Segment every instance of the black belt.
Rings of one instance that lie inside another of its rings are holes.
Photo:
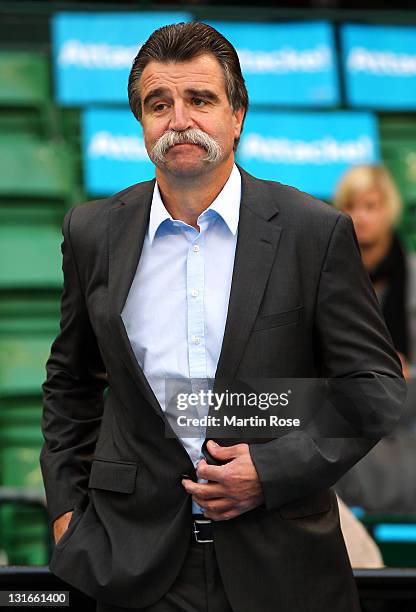
[[[200,543],[206,543],[213,542],[213,537],[212,520],[206,517],[202,514],[193,514],[192,517],[193,522],[192,527],[193,535],[196,541]]]

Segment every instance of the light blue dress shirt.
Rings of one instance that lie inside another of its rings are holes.
[[[161,407],[165,412],[165,379],[214,379],[222,343],[227,313],[236,246],[241,194],[241,176],[235,163],[231,173],[219,196],[199,216],[197,221],[200,231],[180,220],[173,219],[163,204],[157,182],[155,182],[148,226],[139,263],[125,304],[121,315],[135,355]],[[195,467],[201,458],[201,448],[206,432],[200,427],[198,437],[179,437]],[[203,512],[200,506],[192,501],[192,512],[197,513]]]

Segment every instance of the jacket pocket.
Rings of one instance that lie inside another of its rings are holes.
[[[297,322],[300,318],[300,314],[303,306],[299,306],[294,309],[260,316],[259,316],[255,322],[252,331],[271,328],[279,326]]]
[[[96,459],[92,462],[88,486],[90,488],[95,488],[124,493],[131,493],[135,490],[136,476],[138,464],[134,462],[106,460],[102,459]]]
[[[330,489],[324,489],[315,494],[307,496],[285,504],[278,509],[280,514],[283,519],[295,519],[325,512],[331,508],[331,500],[332,494]]]

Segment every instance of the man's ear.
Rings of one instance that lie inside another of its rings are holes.
[[[232,112],[234,113],[233,114],[235,119],[235,123],[234,130],[235,128],[234,137],[239,139],[241,132],[245,114],[245,109],[242,107]]]

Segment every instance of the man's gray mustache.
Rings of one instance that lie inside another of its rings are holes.
[[[169,131],[165,132],[157,141],[152,150],[152,157],[153,161],[163,163],[165,160],[165,156],[168,150],[177,144],[190,144],[199,145],[207,151],[207,155],[204,159],[211,162],[219,159],[222,151],[220,145],[211,137],[200,130],[190,129],[183,132]]]

